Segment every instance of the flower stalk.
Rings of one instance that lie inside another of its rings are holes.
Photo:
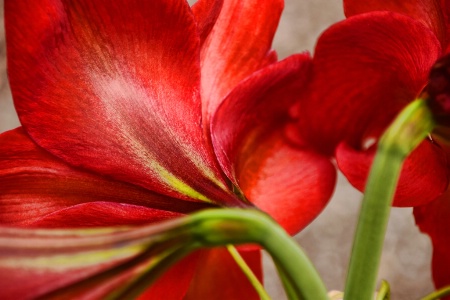
[[[207,210],[163,223],[137,227],[117,227],[81,230],[49,230],[33,231],[33,243],[29,243],[30,230],[15,229],[12,235],[0,236],[3,241],[0,258],[0,268],[8,268],[8,263],[19,266],[25,265],[38,270],[54,267],[55,259],[59,259],[60,267],[64,265],[68,271],[84,266],[92,267],[114,261],[118,262],[96,273],[40,295],[44,299],[56,299],[82,296],[91,289],[100,287],[105,288],[104,299],[133,299],[138,297],[167,270],[174,264],[193,251],[203,248],[226,246],[233,255],[237,252],[231,245],[248,244],[257,244],[266,249],[274,260],[285,284],[289,286],[289,299],[318,300],[328,300],[326,289],[318,274],[311,263],[298,245],[276,222],[263,212],[253,209],[229,209],[222,208]],[[93,263],[90,256],[94,254],[104,259]],[[258,290],[259,295],[264,294],[263,299],[270,299],[264,291]],[[245,261],[237,259],[241,268],[245,265]],[[121,284],[108,285],[118,280]],[[247,276],[252,272],[248,267]]]
[[[368,300],[372,299],[375,289],[379,263],[391,206],[404,160],[423,140],[434,127],[433,117],[425,100],[417,99],[408,105],[397,117],[381,137],[367,183],[354,241],[345,290],[345,299],[353,299]]]
[[[289,294],[295,294],[296,299],[313,300],[328,300],[327,291],[320,277],[312,264],[305,254],[295,241],[274,221],[265,214],[255,210],[221,209],[209,210],[198,213],[188,218],[192,232],[196,241],[204,247],[211,247],[232,244],[257,243],[265,249],[272,257],[279,271],[283,273],[283,279],[290,283],[291,290]]]

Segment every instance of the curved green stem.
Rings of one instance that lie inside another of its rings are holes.
[[[402,165],[406,157],[414,150],[433,128],[434,124],[431,113],[424,100],[419,99],[413,102],[404,109],[381,137],[367,183],[354,241],[344,296],[346,299],[371,300],[376,286],[376,280],[383,243],[391,206]]]
[[[270,296],[267,293],[263,286],[253,272],[239,253],[236,248],[232,245],[227,245],[227,249],[237,264],[250,282],[262,300],[271,300]]]
[[[293,289],[300,299],[311,300],[327,300],[328,298],[325,287],[320,277],[312,264],[296,242],[275,222],[271,218],[259,211],[253,210],[225,209],[218,209],[214,210],[209,210],[198,213],[188,218],[194,238],[201,245],[210,247],[231,244],[257,243],[269,252],[280,270],[282,270]]]

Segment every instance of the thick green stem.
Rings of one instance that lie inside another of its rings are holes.
[[[229,244],[256,243],[260,245],[269,252],[280,270],[282,270],[293,289],[300,299],[311,300],[326,300],[328,299],[325,287],[315,268],[295,241],[275,222],[266,215],[256,210],[220,209],[216,210],[203,211],[188,218],[194,238],[198,242],[203,246],[217,246]]]
[[[390,126],[380,139],[374,161],[370,173],[356,231],[344,295],[345,299],[352,300],[373,300],[380,257],[391,206],[402,165],[406,157],[414,150],[433,128],[434,124],[431,114],[425,102],[420,99],[413,102],[404,109]]]

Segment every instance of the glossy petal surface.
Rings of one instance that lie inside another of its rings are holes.
[[[188,5],[183,1],[79,1],[47,0],[38,3],[34,1],[6,1],[5,14],[11,88],[20,119],[26,130],[39,145],[70,164],[150,189],[160,193],[185,199],[212,202],[220,198],[221,204],[236,204],[237,200],[226,192],[226,188],[203,137],[201,126],[199,40],[194,19]]]
[[[21,226],[29,226],[34,223],[52,219],[51,213],[56,213],[60,216],[69,215],[76,212],[65,209],[85,203],[104,201],[102,202],[126,203],[136,206],[136,211],[129,216],[144,220],[146,215],[159,215],[163,218],[197,210],[205,206],[200,203],[185,201],[160,195],[142,188],[95,175],[69,166],[62,161],[46,152],[31,141],[21,128],[0,135],[0,223]],[[116,210],[117,216],[111,215],[110,223],[117,217],[117,223],[128,206],[120,204],[114,209],[111,205],[109,209]],[[78,206],[76,215],[82,214],[82,206]],[[150,208],[154,209],[152,214]],[[76,222],[76,218],[71,220]]]
[[[414,214],[417,224],[421,231],[429,235],[433,245],[432,272],[433,278],[436,288],[441,288],[450,285],[450,236],[449,232],[450,224],[450,190],[446,190],[448,191],[442,196],[426,205],[414,208]],[[450,299],[450,297],[445,297],[446,300]]]
[[[260,1],[256,0],[224,0],[223,7],[215,25],[203,46],[201,54],[202,77],[201,79],[202,97],[204,116],[208,119],[214,112],[224,98],[234,87],[238,83],[253,72],[273,61],[273,55],[270,51],[272,41],[283,7],[283,0]]]
[[[447,187],[450,175],[445,154],[438,146],[428,141],[424,141],[405,161],[399,181],[394,200],[394,206],[406,207],[422,205],[427,203],[433,200],[444,192]],[[364,191],[365,186],[372,162],[374,158],[376,150],[375,146],[365,151],[358,151],[343,143],[338,146],[336,153],[336,158],[339,168],[344,174],[350,182],[354,186],[361,191]]]
[[[203,253],[201,254],[197,270],[185,300],[209,299],[222,300],[228,300],[241,299],[256,300],[260,298],[230,254],[225,248],[216,248],[209,250],[203,250]],[[257,277],[262,281],[261,255],[260,250],[250,250],[248,251],[240,251],[241,255]]]
[[[334,188],[335,178],[335,170],[328,158],[317,155],[310,151],[293,146],[283,133],[290,120],[288,110],[296,98],[291,95],[300,94],[308,77],[310,68],[310,60],[308,55],[297,55],[267,67],[251,76],[235,89],[222,104],[214,116],[212,127],[214,146],[221,165],[229,177],[234,179],[235,184],[241,188],[245,196],[254,204],[274,217],[289,233],[294,234],[304,227],[321,211],[328,201]]]
[[[331,27],[320,37],[315,51],[311,81],[308,95],[301,99],[297,108],[293,113],[299,115],[298,128],[300,132],[299,139],[315,145],[316,149],[331,156],[338,143],[345,141],[355,148],[362,148],[367,139],[377,138],[400,110],[408,103],[417,97],[426,83],[429,70],[440,54],[440,45],[433,32],[419,22],[403,15],[386,12],[372,12],[350,18]]]

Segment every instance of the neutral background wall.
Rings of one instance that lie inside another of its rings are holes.
[[[321,215],[308,227],[301,233],[295,237],[312,260],[322,276],[328,289],[334,289],[343,290],[345,277],[351,246],[351,242],[361,199],[361,194],[351,187],[341,175],[335,194],[329,205]],[[431,257],[431,246],[427,237],[420,234],[415,226],[410,209],[393,209],[387,235],[380,271],[380,277],[389,281],[393,290],[393,299],[404,300],[416,299],[430,292],[433,288],[430,278],[429,264]],[[285,10],[274,43],[274,47],[278,52],[281,59],[293,53],[307,50],[313,53],[315,41],[321,32],[331,24],[344,18],[340,0],[286,0]],[[20,125],[14,112],[9,89],[6,78],[4,34],[0,31],[0,132]],[[266,279],[265,283],[274,300],[285,299],[270,259],[266,256],[265,261]]]

